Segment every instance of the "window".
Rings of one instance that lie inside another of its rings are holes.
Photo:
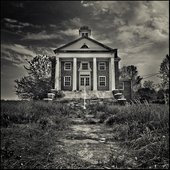
[[[99,86],[106,86],[106,77],[104,76],[99,76]]]
[[[64,65],[64,70],[71,70],[71,62],[65,62]]]
[[[71,76],[65,76],[64,79],[64,86],[71,86]]]
[[[82,63],[82,70],[88,70],[88,63]]]
[[[80,47],[85,49],[86,48],[87,50],[88,46],[84,43],[82,47]]]
[[[80,81],[81,86],[84,86],[84,78],[81,78]]]
[[[106,70],[106,62],[99,62],[99,70]]]
[[[90,85],[89,78],[90,77],[86,77],[86,86],[89,86]]]
[[[89,75],[86,77],[81,77],[80,80],[80,85],[83,86],[90,86],[90,80]],[[85,76],[85,75],[84,74],[84,76]]]

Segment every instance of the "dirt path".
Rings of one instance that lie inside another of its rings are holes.
[[[114,154],[116,155],[120,154],[122,148],[119,147],[118,143],[114,140],[114,136],[112,132],[112,129],[106,128],[103,124],[95,123],[94,125],[94,122],[97,122],[98,120],[92,117],[89,116],[91,115],[86,115],[86,119],[78,118],[72,119],[72,124],[68,133],[63,136],[64,137],[60,139],[60,141],[66,153],[68,153],[73,156],[80,160],[90,163],[90,166],[91,164],[94,169],[94,167],[99,168],[106,168],[106,166],[102,167],[103,165],[107,165],[109,160],[110,156]],[[87,120],[89,119],[93,120],[93,122],[93,124],[89,124]],[[120,155],[121,158],[125,155]],[[114,166],[114,164],[112,168],[116,167]]]

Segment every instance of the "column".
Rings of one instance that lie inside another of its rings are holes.
[[[110,82],[111,87],[110,90],[115,90],[115,69],[114,58],[112,57],[110,61],[110,72],[111,84]]]
[[[55,88],[56,90],[60,90],[60,64],[59,59],[60,58],[56,57],[56,61],[55,74]]]
[[[96,58],[93,58],[93,91],[97,91],[97,67]]]
[[[76,90],[77,90],[77,58],[73,58],[73,91]]]

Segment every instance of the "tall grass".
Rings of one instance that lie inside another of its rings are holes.
[[[48,103],[41,101],[34,102],[24,101],[17,102],[15,101],[9,102],[1,101],[1,168],[27,168],[60,169],[70,167],[61,162],[64,156],[64,160],[68,157],[68,164],[70,164],[70,157],[73,158],[73,165],[75,161],[73,156],[68,156],[62,149],[55,144],[66,132],[70,124],[69,118],[78,116],[83,117],[85,113],[79,109],[69,107],[66,103],[56,103],[52,102]],[[112,128],[112,134],[115,140],[120,144],[121,148],[126,148],[116,155],[113,151],[109,161],[112,167],[120,167],[127,168],[125,167],[138,168],[169,168],[169,106],[165,105],[150,105],[147,103],[143,104],[139,103],[125,106],[118,106],[105,104],[87,105],[87,113],[95,114],[93,115],[100,119],[100,123],[104,123],[108,127]],[[137,163],[133,164],[131,160],[127,163],[130,157]],[[125,154],[124,158],[118,159],[121,154]],[[80,166],[84,166],[81,161]],[[56,161],[56,154],[58,158]],[[126,153],[122,153],[126,150]]]
[[[140,104],[136,105],[124,106],[118,109],[116,108],[117,112],[115,115],[115,106],[110,106],[110,113],[113,109],[113,113],[104,121],[106,125],[112,126],[113,130],[113,134],[116,140],[120,141],[122,146],[128,148],[132,155],[136,160],[137,164],[137,168],[169,168],[169,106],[165,105],[153,105]],[[107,108],[106,111],[107,113]]]
[[[1,168],[30,168],[28,169],[37,168],[57,168],[53,160],[57,153],[62,153],[61,149],[56,147],[56,142],[63,130],[67,129],[69,125],[68,115],[70,114],[70,111],[66,105],[53,103],[48,103],[41,101],[34,102],[24,101],[15,102],[17,101],[10,101],[6,102],[2,101],[1,104]]]

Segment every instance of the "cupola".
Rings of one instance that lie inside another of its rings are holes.
[[[91,30],[87,27],[89,26],[82,26],[79,30],[79,35],[82,37],[86,37],[91,36]]]

